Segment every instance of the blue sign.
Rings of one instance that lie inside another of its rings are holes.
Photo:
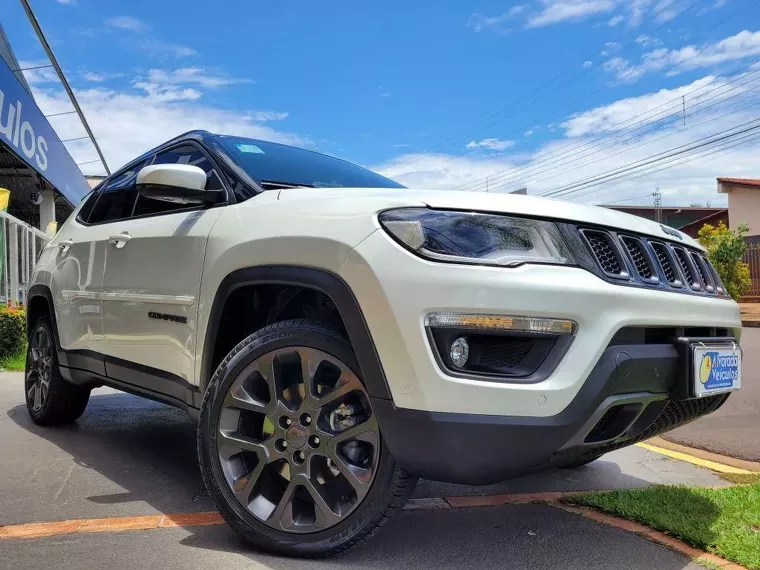
[[[0,141],[6,145],[24,162],[43,177],[74,205],[78,204],[85,195],[90,192],[90,188],[83,175],[63,144],[30,95],[19,82],[4,60],[0,57]]]
[[[732,388],[739,380],[739,375],[740,357],[738,352],[730,352],[706,351],[702,356],[699,369],[699,380],[703,385],[705,390],[710,390]]]

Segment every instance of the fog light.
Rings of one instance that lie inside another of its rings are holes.
[[[452,364],[459,368],[464,367],[467,362],[469,355],[469,345],[464,337],[458,337],[452,344],[450,350],[450,357]]]

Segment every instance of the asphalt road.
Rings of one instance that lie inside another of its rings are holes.
[[[742,374],[742,389],[731,396],[727,402],[718,411],[663,436],[667,440],[729,456],[752,461],[760,462],[760,328],[743,328],[741,342],[743,351]]]
[[[406,511],[388,523],[374,539],[354,551],[330,561],[296,561],[263,555],[242,544],[225,525],[97,534],[83,534],[26,540],[0,540],[0,567],[28,569],[58,567],[135,569],[160,567],[308,569],[341,566],[348,568],[480,568],[697,568],[682,557],[644,539],[546,505],[515,505],[489,508]],[[215,510],[203,487],[195,458],[195,427],[184,412],[108,389],[94,391],[86,413],[75,425],[59,428],[40,428],[31,424],[23,404],[22,375],[0,373],[0,525],[85,518],[130,516]],[[635,447],[612,453],[592,465],[573,470],[552,471],[488,487],[467,487],[421,481],[415,493],[415,498],[484,494],[642,487],[654,483],[683,483],[701,485],[726,485],[714,473]]]

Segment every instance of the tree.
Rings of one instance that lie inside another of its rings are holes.
[[[751,278],[748,264],[742,261],[747,246],[744,237],[749,232],[749,227],[744,223],[740,224],[735,230],[730,230],[723,221],[716,227],[706,223],[698,232],[698,240],[707,250],[709,259],[718,273],[727,291],[736,301],[751,288]]]

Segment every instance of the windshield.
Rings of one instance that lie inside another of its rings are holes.
[[[218,140],[224,149],[248,174],[261,183],[265,189],[284,188],[296,186],[327,187],[405,188],[403,186],[374,172],[345,161],[314,152],[271,142],[230,136],[217,136]]]

